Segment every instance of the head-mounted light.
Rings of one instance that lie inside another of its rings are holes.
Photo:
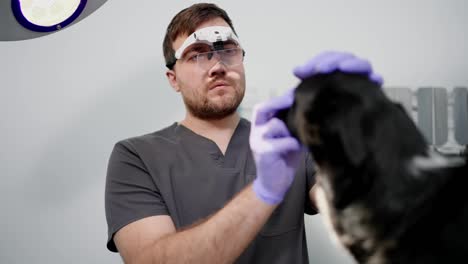
[[[220,50],[224,49],[224,43],[228,41],[233,42],[240,47],[240,43],[239,40],[230,27],[220,26],[214,26],[203,28],[193,33],[185,40],[181,46],[175,53],[175,58],[180,59],[187,48],[193,44],[200,43],[206,44],[212,47],[213,50]]]

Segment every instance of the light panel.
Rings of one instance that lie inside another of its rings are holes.
[[[75,19],[76,19],[83,10],[87,0],[12,0],[12,9],[18,22],[30,30],[44,32],[58,30],[69,24]]]

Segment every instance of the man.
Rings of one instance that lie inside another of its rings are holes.
[[[170,84],[176,92],[180,92],[186,108],[186,114],[183,120],[157,132],[121,141],[116,144],[109,162],[106,186],[106,213],[109,230],[108,250],[119,251],[126,263],[308,263],[303,213],[314,214],[314,208],[310,195],[314,180],[311,159],[302,149],[298,142],[290,136],[284,124],[273,116],[276,110],[292,105],[291,93],[256,107],[252,125],[235,112],[242,100],[246,88],[243,61],[244,52],[230,19],[224,10],[212,4],[195,4],[177,14],[168,26],[163,48],[168,70],[166,75]],[[295,70],[296,76],[304,78],[317,72],[332,71],[336,69],[373,74],[368,63],[349,54],[339,53],[324,53]]]

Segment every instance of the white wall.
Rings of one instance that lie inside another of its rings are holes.
[[[136,1],[110,0],[94,13],[82,21],[60,32],[32,40],[0,43],[0,168],[2,180],[0,187],[0,263],[121,263],[119,256],[105,250],[106,228],[104,210],[104,185],[107,161],[114,143],[121,139],[154,131],[182,118],[184,105],[165,80],[161,45],[166,27],[173,15],[194,1]],[[388,1],[365,0],[357,1],[239,1],[215,1],[228,11],[247,51],[246,63],[247,75],[248,103],[279,93],[295,85],[297,81],[290,73],[292,68],[318,52],[328,49],[348,50],[370,59],[377,71],[384,75],[387,85],[413,87],[431,85],[449,88],[468,85],[468,70],[466,0],[442,1],[438,0]],[[318,217],[308,218],[311,263],[350,263],[349,259],[332,246]]]

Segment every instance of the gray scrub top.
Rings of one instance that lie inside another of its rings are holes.
[[[241,119],[231,139],[224,156],[214,142],[193,132],[189,129],[176,123],[162,130],[149,134],[120,141],[115,145],[109,161],[106,182],[105,199],[106,215],[108,226],[108,238],[107,249],[117,252],[113,239],[116,232],[125,225],[143,218],[156,215],[170,215],[177,229],[188,226],[211,215],[219,210],[241,190],[255,178],[255,165],[249,145],[250,121]],[[308,259],[304,226],[303,213],[316,214],[308,197],[308,191],[314,183],[314,172],[310,155],[304,153],[294,181],[284,200],[277,208],[254,240],[235,263],[308,263]]]

